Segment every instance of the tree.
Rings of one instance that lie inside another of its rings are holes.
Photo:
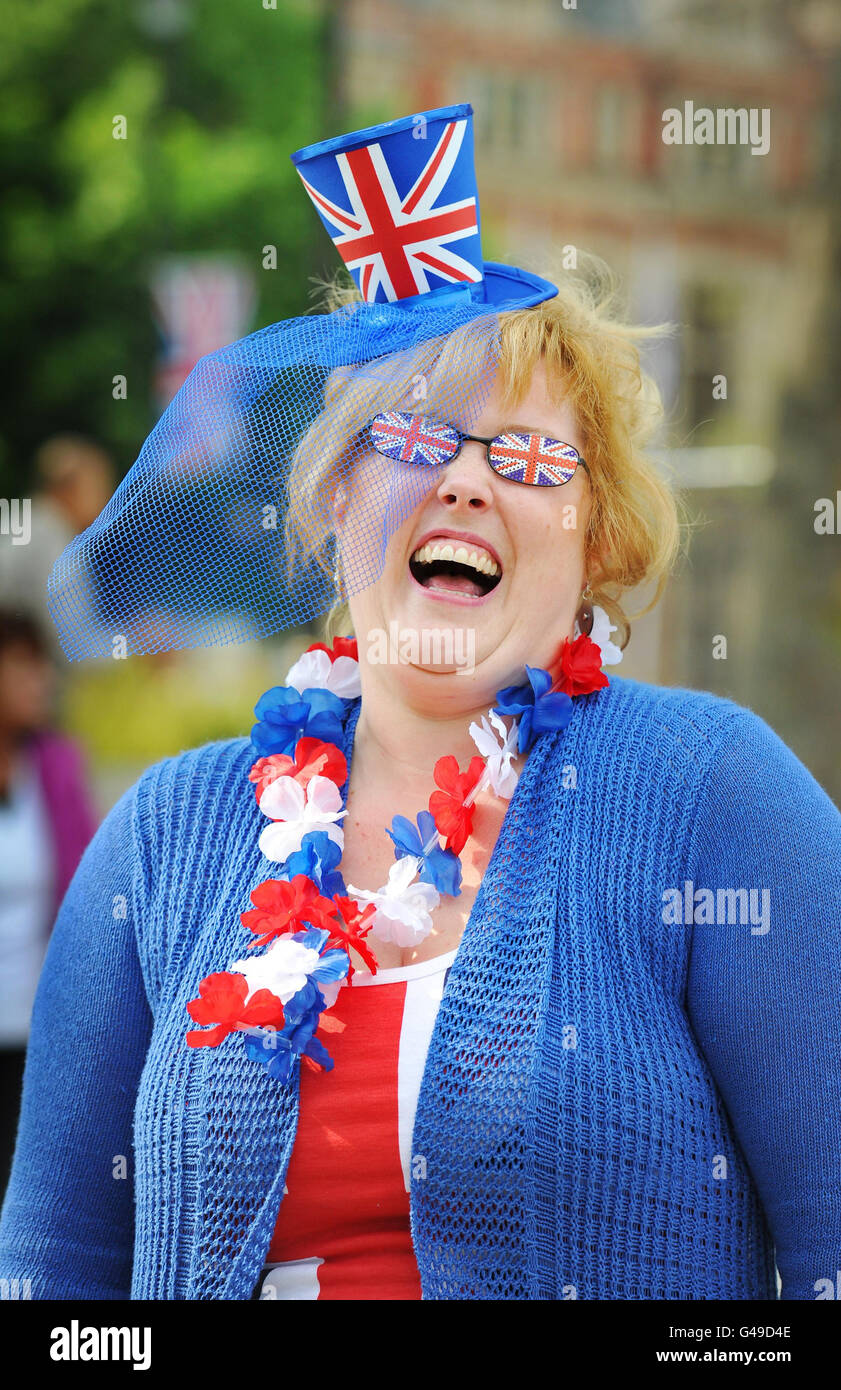
[[[327,258],[313,259],[315,218],[288,156],[298,147],[333,131],[324,129],[324,17],[318,5],[281,0],[273,10],[258,2],[228,6],[215,0],[132,0],[124,7],[107,0],[41,0],[31,7],[0,0],[3,43],[0,49],[0,164],[6,193],[0,215],[2,366],[6,403],[0,422],[0,492],[17,496],[26,491],[32,449],[52,431],[70,429],[92,434],[115,451],[122,472],[129,467],[153,421],[150,384],[159,345],[148,298],[149,271],[156,256],[172,253],[235,252],[253,267],[259,284],[258,324],[308,311],[307,276]],[[262,269],[262,247],[277,246],[277,270]],[[112,398],[112,378],[127,377],[127,399]]]

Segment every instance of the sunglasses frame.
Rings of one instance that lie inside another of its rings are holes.
[[[444,467],[456,459],[465,442],[478,442],[485,446],[486,460],[491,470],[504,481],[530,487],[563,487],[573,480],[579,466],[589,474],[589,466],[576,448],[565,441],[556,440],[551,436],[540,435],[541,438],[552,438],[554,443],[564,443],[565,447],[573,449],[577,458],[575,468],[569,478],[556,483],[546,484],[529,483],[521,480],[509,478],[498,472],[490,458],[490,447],[496,440],[504,438],[504,434],[487,437],[477,436],[464,432],[450,422],[440,421],[434,416],[413,416],[412,412],[400,411],[378,412],[369,423],[367,428],[374,450],[383,457],[390,457],[377,448],[371,433],[374,422],[381,416],[388,414],[402,414],[431,421],[455,432],[459,440],[458,447],[450,459],[440,466]],[[507,431],[507,433],[521,433],[521,431]],[[533,431],[525,431],[530,434],[539,432]]]

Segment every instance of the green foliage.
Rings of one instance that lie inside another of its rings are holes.
[[[284,637],[206,650],[131,657],[124,661],[102,661],[78,666],[62,694],[62,728],[81,742],[94,768],[101,772],[125,764],[139,767],[211,740],[248,735],[254,722],[253,706],[263,691],[283,682],[288,669],[314,637],[311,633],[298,630]]]
[[[31,451],[48,433],[69,428],[92,434],[112,448],[125,472],[154,421],[150,385],[159,346],[147,288],[150,266],[158,255],[217,252],[238,254],[255,271],[259,297],[254,327],[308,310],[308,278],[327,258],[313,258],[317,223],[287,155],[321,135],[324,79],[321,6],[283,0],[272,10],[256,1],[231,5],[205,0],[44,0],[22,5],[0,0],[0,167],[6,192],[0,212],[0,313],[6,405],[0,418],[0,491],[17,496],[26,489]],[[156,36],[151,21],[162,12],[182,21],[168,37]],[[112,376],[127,376],[128,399],[112,399]],[[261,268],[263,246],[277,246],[277,271]],[[125,118],[126,139],[114,139],[114,118]]]

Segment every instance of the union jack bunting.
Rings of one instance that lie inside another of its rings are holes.
[[[428,155],[424,153],[434,137],[430,124],[430,140],[415,139],[416,130],[408,129],[371,143],[318,157],[307,163],[307,178],[298,170],[305,187],[333,241],[366,301],[396,301],[428,292],[443,285],[481,283],[483,275],[478,209],[472,160],[472,142],[467,119],[446,120]]]
[[[488,447],[488,458],[494,470],[501,476],[515,481],[544,486],[558,485],[568,482],[575,472],[581,457],[573,446],[539,434],[512,432],[496,437]]]
[[[376,416],[370,427],[372,441],[377,451],[389,458],[403,462],[431,465],[444,464],[453,458],[458,448],[459,436],[453,428],[430,421],[421,416],[400,412],[388,412]]]

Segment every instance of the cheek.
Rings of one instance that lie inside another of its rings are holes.
[[[536,497],[533,505],[520,510],[516,519],[517,570],[534,572],[537,568],[547,576],[564,576],[580,567],[583,559],[586,530],[586,510],[576,503]]]
[[[404,542],[411,538],[423,508],[434,495],[444,469],[411,467],[372,454],[361,457],[344,483],[346,503],[339,525],[342,552],[346,572],[357,570],[360,578],[365,574],[369,583],[375,583],[381,572],[383,539],[387,542],[387,565],[405,550]]]
[[[360,458],[344,478],[340,487],[342,499],[341,510],[337,516],[336,529],[346,590],[350,597],[367,589],[380,578],[383,519],[387,505],[383,484],[382,461],[375,456]]]

